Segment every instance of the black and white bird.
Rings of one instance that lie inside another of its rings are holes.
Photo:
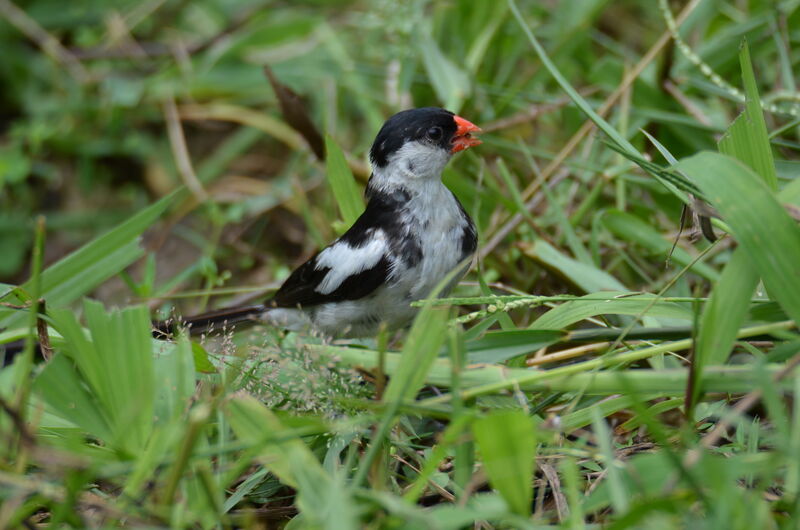
[[[456,283],[465,272],[477,246],[476,226],[453,193],[441,181],[443,169],[455,153],[482,143],[471,134],[481,131],[477,126],[445,109],[427,107],[401,111],[385,122],[370,149],[373,170],[366,189],[367,204],[364,212],[346,232],[295,270],[272,297],[263,304],[222,310],[180,320],[183,325],[206,328],[210,325],[255,320],[291,330],[310,329],[328,336],[364,337],[374,335],[383,322],[390,329],[400,328],[410,322],[416,312],[409,303],[428,297],[436,286],[456,267],[462,267],[448,287]]]

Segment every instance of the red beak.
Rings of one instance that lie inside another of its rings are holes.
[[[472,123],[465,119],[457,115],[453,117],[457,127],[456,132],[451,142],[452,146],[451,153],[457,153],[470,147],[478,145],[482,143],[480,139],[472,137],[471,133],[475,132],[476,133],[481,131],[481,129]]]

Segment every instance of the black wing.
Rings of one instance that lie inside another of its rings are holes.
[[[385,257],[381,258],[373,267],[347,277],[342,282],[334,291],[324,294],[317,290],[330,270],[329,266],[316,269],[317,254],[294,271],[266,305],[270,307],[309,307],[325,303],[360,299],[370,294],[387,281],[389,274],[389,260]]]
[[[368,203],[365,210],[348,231],[327,248],[340,244],[346,245],[355,252],[371,243],[378,229],[387,240],[386,253],[373,266],[345,278],[333,291],[323,294],[318,290],[331,268],[327,266],[317,268],[320,252],[296,269],[267,303],[269,307],[308,307],[330,302],[360,299],[370,294],[390,279],[392,267],[388,252],[398,253],[405,260],[422,258],[416,240],[403,236],[403,231],[398,221],[398,211],[409,198],[408,193],[401,188],[390,193],[372,192],[368,188]]]

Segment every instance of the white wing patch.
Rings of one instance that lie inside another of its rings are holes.
[[[385,254],[387,250],[387,245],[385,235],[382,230],[376,230],[371,235],[369,243],[359,248],[354,248],[344,242],[337,242],[321,252],[317,258],[315,269],[330,268],[323,280],[315,289],[318,293],[327,295],[334,291],[349,277],[360,273],[375,266]]]

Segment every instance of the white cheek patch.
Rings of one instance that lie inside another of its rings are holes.
[[[319,255],[315,267],[316,271],[325,268],[330,268],[322,282],[315,288],[316,292],[326,295],[336,290],[348,277],[358,274],[375,266],[387,251],[385,236],[381,230],[376,230],[371,236],[367,244],[359,248],[354,248],[344,242],[338,242],[322,251]]]
[[[411,141],[406,143],[389,158],[389,165],[397,165],[400,170],[412,177],[418,177],[427,178],[434,177],[438,178],[451,157],[451,153],[445,150],[440,147],[417,141]]]

